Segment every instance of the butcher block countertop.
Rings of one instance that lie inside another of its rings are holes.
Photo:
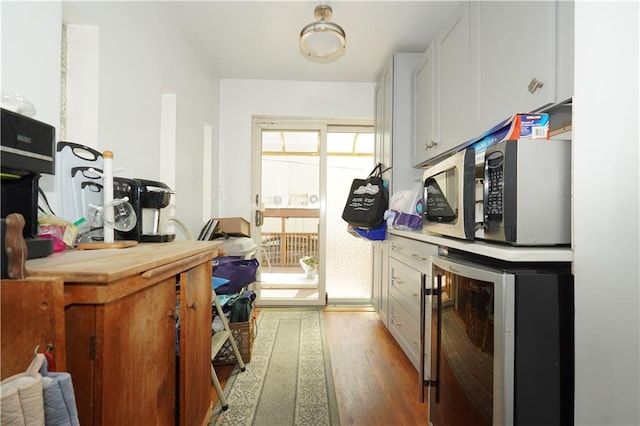
[[[62,277],[65,284],[65,304],[78,303],[108,303],[132,292],[136,291],[216,257],[220,241],[175,241],[168,243],[142,243],[132,247],[113,249],[91,250],[68,250],[53,254],[45,258],[27,260],[26,269],[29,276],[47,276]]]

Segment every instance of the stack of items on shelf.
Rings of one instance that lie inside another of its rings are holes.
[[[218,295],[237,293],[255,281],[259,263],[255,258],[257,245],[249,236],[249,224],[244,218],[212,218],[204,225],[200,233],[199,240],[211,240],[224,239],[218,250],[219,256],[212,261],[213,273],[213,287]]]
[[[256,274],[259,264],[258,260],[254,258],[250,259],[244,259],[240,257],[230,256],[221,256],[213,259],[212,263],[213,271],[213,280],[212,285],[217,295],[225,295],[238,293],[244,288],[253,283],[256,279]]]

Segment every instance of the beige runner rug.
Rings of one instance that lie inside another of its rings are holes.
[[[225,388],[229,409],[222,412],[218,402],[209,425],[254,425],[258,426],[313,425],[339,425],[339,418],[328,348],[324,329],[323,314],[319,309],[286,309],[264,308],[258,317],[258,331],[254,343],[251,361],[247,363],[245,372],[240,372],[237,366]]]

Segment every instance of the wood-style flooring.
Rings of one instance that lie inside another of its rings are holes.
[[[341,425],[373,425],[396,426],[428,425],[426,403],[420,403],[417,372],[379,318],[377,313],[356,308],[352,310],[327,307],[324,311],[324,315],[327,338],[330,350],[334,381],[340,416]],[[216,366],[215,368],[223,387],[234,366]],[[212,400],[215,406],[218,397],[212,389]]]

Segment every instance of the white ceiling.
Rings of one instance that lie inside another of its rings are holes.
[[[221,78],[362,82],[373,82],[393,52],[423,52],[437,30],[452,14],[459,1],[366,1],[320,0],[264,1],[170,1],[165,3],[176,16],[185,33],[192,39],[198,49]],[[345,55],[336,61],[322,64],[309,61],[300,53],[298,41],[301,28],[314,20],[314,8],[323,2],[333,8],[333,22],[343,27],[346,33],[347,46]]]

